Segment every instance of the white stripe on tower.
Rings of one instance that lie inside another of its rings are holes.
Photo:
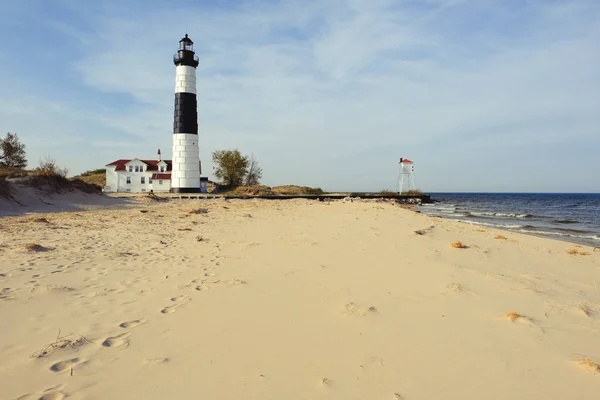
[[[187,34],[180,42],[179,52],[174,57],[174,62],[176,66],[175,100],[171,186],[171,192],[200,192],[200,170],[197,117],[196,84],[196,68],[198,64],[198,60],[193,50],[193,43]]]

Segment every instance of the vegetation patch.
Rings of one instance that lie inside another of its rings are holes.
[[[306,186],[288,185],[281,186],[277,186],[272,188],[273,194],[284,195],[321,195],[325,192],[320,188],[314,188]]]
[[[401,195],[415,196],[419,196],[424,194],[421,190],[417,189],[413,189],[415,190],[411,190],[404,192],[402,192]]]
[[[577,246],[574,246],[576,247],[566,250],[566,253],[572,255],[576,255],[587,256],[591,254],[588,252],[582,251],[577,248]]]
[[[106,186],[106,169],[97,169],[93,170],[87,171],[70,179],[75,180],[80,180],[87,183],[96,185],[102,188],[102,187]]]
[[[512,322],[515,322],[520,319],[524,318],[524,316],[523,316],[518,313],[514,311],[513,311],[506,313],[504,316]]]
[[[450,245],[452,248],[463,249],[467,248],[467,246],[461,242],[459,241],[454,241],[456,242],[452,242]]]
[[[71,335],[61,336],[60,329],[55,341],[43,347],[41,350],[37,351],[30,356],[33,358],[41,358],[49,356],[59,350],[66,348],[71,348],[77,350],[86,343],[93,343],[83,336],[70,334]]]
[[[579,360],[580,364],[585,367],[591,371],[595,373],[600,373],[600,364],[599,364],[592,360],[588,358],[582,358],[580,359]]]

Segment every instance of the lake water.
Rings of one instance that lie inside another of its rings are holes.
[[[542,194],[520,193],[431,193],[432,200],[437,201],[432,204],[425,204],[417,208],[424,214],[444,217],[482,226],[493,227],[533,234],[594,246],[600,246],[600,194]]]

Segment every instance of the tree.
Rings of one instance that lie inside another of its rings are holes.
[[[252,155],[249,160],[249,164],[247,173],[245,179],[245,185],[258,185],[262,176],[262,168],[258,166],[258,162],[256,159],[252,153]]]
[[[248,157],[244,156],[237,150],[221,150],[213,152],[212,156],[213,162],[216,167],[215,172],[215,176],[222,181],[226,187],[234,187],[239,186],[244,182],[244,178],[248,172],[248,167],[249,161]]]
[[[0,139],[0,167],[17,168],[25,168],[27,164],[25,149],[25,145],[20,142],[17,134],[12,134],[9,132],[5,138]]]

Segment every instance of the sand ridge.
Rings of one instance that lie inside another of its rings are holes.
[[[600,328],[600,253],[584,247],[574,255],[568,243],[475,227],[415,213],[392,204],[372,202],[313,201],[173,200],[163,203],[141,202],[134,208],[0,218],[0,398],[17,399],[193,398],[300,399],[521,399],[544,398],[595,399],[600,388],[598,333]],[[44,251],[29,251],[31,243],[44,247]],[[451,247],[459,240],[465,248]]]

